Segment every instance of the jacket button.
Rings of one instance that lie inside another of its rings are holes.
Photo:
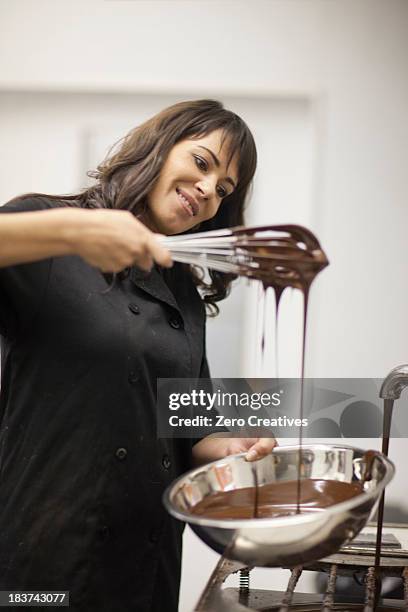
[[[104,541],[109,537],[110,533],[109,527],[107,526],[102,526],[98,531],[99,538]]]
[[[115,454],[118,459],[122,461],[123,460],[127,457],[127,449],[122,447],[116,450]]]
[[[140,309],[138,305],[134,303],[130,303],[128,306],[129,310],[133,313],[136,314],[140,314]]]
[[[159,531],[156,529],[151,529],[150,533],[149,534],[149,539],[151,543],[157,543],[159,539]]]
[[[174,316],[169,321],[170,326],[175,329],[179,329],[183,327],[182,321],[178,318],[178,317]]]
[[[164,468],[164,469],[168,470],[171,466],[171,462],[169,457],[166,453],[162,458],[162,464]]]
[[[136,384],[138,381],[139,383],[139,378],[140,378],[138,373],[134,371],[130,371],[128,375],[128,382],[131,384]]]

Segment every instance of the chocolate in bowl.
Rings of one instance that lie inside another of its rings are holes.
[[[365,450],[341,445],[305,445],[300,450],[298,446],[279,447],[262,459],[254,463],[246,462],[244,454],[230,456],[195,469],[177,479],[165,491],[163,501],[170,514],[187,523],[204,542],[219,553],[252,566],[290,566],[312,562],[337,552],[342,545],[357,535],[367,522],[374,511],[382,492],[394,474],[394,466],[384,454],[376,453],[368,461]],[[210,499],[218,494],[252,488],[254,483],[252,468],[256,466],[260,497],[265,485],[295,482],[297,477],[299,450],[301,454],[301,491],[307,478],[316,481],[334,481],[360,487],[362,492],[315,511],[296,513],[296,495],[292,497],[289,515],[267,518],[217,518],[196,514],[203,499],[210,506]],[[371,473],[367,481],[367,467]]]
[[[300,482],[300,495],[299,504],[297,499],[298,487],[297,480],[271,483],[258,487],[258,498],[255,505],[257,491],[256,486],[216,493],[206,497],[190,509],[193,515],[218,519],[228,519],[275,518],[320,511],[364,493],[364,482],[341,482],[343,481],[306,478]]]

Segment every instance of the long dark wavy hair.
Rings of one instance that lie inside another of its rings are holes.
[[[47,198],[67,201],[69,205],[87,208],[100,208],[121,209],[130,211],[136,216],[143,216],[147,207],[147,198],[159,176],[166,158],[174,145],[184,139],[204,136],[221,128],[224,140],[228,148],[229,164],[236,153],[238,160],[238,183],[232,194],[224,198],[216,215],[199,226],[199,231],[204,231],[236,226],[244,224],[244,210],[247,196],[256,169],[257,155],[254,139],[248,127],[239,116],[223,107],[221,102],[213,100],[197,100],[177,103],[163,110],[131,131],[111,148],[107,156],[95,171],[91,171],[87,174],[96,180],[95,184],[79,193],[71,195],[46,195]],[[209,274],[210,280],[205,283],[203,271],[193,267],[187,266],[201,292],[209,314],[218,314],[218,308],[215,303],[225,298],[229,293],[231,282],[237,276],[210,270]]]

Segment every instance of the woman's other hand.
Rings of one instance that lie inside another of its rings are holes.
[[[194,445],[192,452],[194,465],[200,465],[223,458],[229,455],[246,452],[245,460],[252,461],[260,459],[270,453],[279,444],[274,437],[256,438],[234,438],[222,436],[219,434],[213,434],[204,438]]]
[[[152,232],[129,211],[100,209],[88,210],[71,208],[65,209],[68,221],[65,231],[65,237],[70,247],[71,254],[79,255],[89,264],[98,268],[103,272],[117,272],[134,265],[148,272],[155,262],[164,267],[171,267],[172,263],[170,252],[158,242],[157,235]]]

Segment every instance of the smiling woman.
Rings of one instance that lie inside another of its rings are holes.
[[[93,186],[69,197],[29,193],[0,207],[0,324],[2,359],[0,454],[0,590],[69,590],[71,609],[78,612],[110,611],[176,612],[180,574],[182,525],[167,515],[161,503],[162,492],[171,481],[193,465],[245,450],[250,460],[269,453],[275,441],[255,438],[156,439],[156,378],[209,378],[205,349],[205,308],[226,296],[232,277],[214,271],[206,285],[192,268],[177,263],[171,267],[171,257],[153,232],[169,234],[242,225],[245,198],[256,167],[256,150],[251,133],[243,120],[214,100],[200,100],[173,105],[129,133],[92,175],[96,180]],[[107,279],[101,272],[114,273],[130,268],[130,275],[118,278],[107,293]]]
[[[223,108],[220,102],[211,99],[181,102],[165,109],[130,132],[114,146],[112,152],[95,172],[89,174],[99,181],[94,187],[80,195],[80,205],[91,206],[102,206],[130,210],[151,229],[166,234],[172,234],[198,230],[203,231],[242,225],[244,221],[244,207],[257,164],[256,146],[252,134],[243,120],[233,112]],[[201,288],[203,299],[210,313],[218,313],[216,302],[227,297],[233,276],[210,270],[210,284],[205,284],[195,268],[189,270],[196,285]],[[183,198],[192,206],[191,210]]]
[[[223,136],[223,131],[219,129],[199,138],[182,140],[173,147],[164,165],[159,179],[148,197],[148,207],[144,218],[147,225],[152,229],[164,234],[176,234],[193,229],[199,224],[215,217],[224,198],[230,196],[238,183],[238,154],[236,153],[231,157],[230,145]]]
[[[240,117],[215,100],[196,100],[178,103],[165,109],[131,131],[114,145],[107,157],[89,176],[96,179],[95,184],[79,193],[65,196],[40,194],[29,194],[25,197],[41,195],[54,202],[63,202],[67,206],[85,209],[109,209],[130,211],[146,228],[165,234],[173,234],[197,230],[204,231],[242,225],[244,221],[244,209],[248,193],[257,166],[257,154],[254,139],[248,127]],[[150,234],[133,230],[139,239],[143,233],[144,241],[136,240],[130,252],[117,244],[116,257],[101,246],[102,254],[85,252],[82,244],[73,248],[82,249],[81,256],[90,256],[89,262],[99,266],[104,271],[117,272],[135,263],[142,268],[150,268],[162,252]],[[227,297],[234,276],[210,270],[210,283],[204,283],[202,277],[194,267],[189,272],[200,290],[209,313],[215,314],[219,311],[215,303]],[[91,231],[88,219],[106,225],[109,217],[96,216],[78,219],[72,234],[65,237],[75,239],[79,231],[89,235]]]

